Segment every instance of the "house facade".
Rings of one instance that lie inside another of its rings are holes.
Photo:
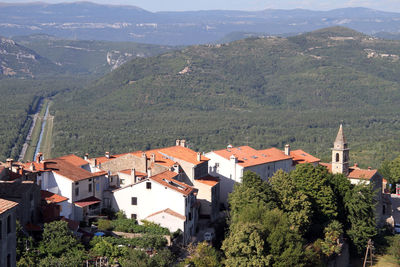
[[[151,174],[145,178],[137,182],[115,190],[113,192],[112,208],[116,211],[123,211],[128,218],[136,219],[139,224],[143,220],[145,220],[157,223],[173,232],[180,229],[183,233],[185,243],[189,242],[191,237],[195,234],[197,222],[198,206],[196,199],[196,189],[181,182],[176,179],[179,175],[177,172],[167,171],[152,176]]]
[[[0,266],[8,267],[12,267],[16,266],[16,221],[17,215],[16,215],[18,203],[4,199],[0,199]]]

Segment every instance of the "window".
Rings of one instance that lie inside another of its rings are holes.
[[[11,256],[9,253],[7,256],[7,267],[11,267]]]
[[[137,218],[137,214],[131,214],[131,219],[132,219],[136,220]]]
[[[88,186],[88,191],[91,192],[92,192],[92,186],[91,182]]]
[[[192,221],[192,213],[190,211],[188,215],[190,216],[188,216],[190,221],[191,219]]]
[[[146,189],[151,189],[151,182],[146,182]]]
[[[98,183],[96,183],[96,191],[100,191],[100,184]]]
[[[79,194],[79,187],[76,187],[75,190],[75,196],[78,196]]]
[[[11,221],[11,215],[8,215],[7,220],[7,233],[11,233],[11,226],[12,228]]]
[[[339,153],[336,153],[336,162],[339,162]]]
[[[131,205],[137,205],[137,197],[132,197],[131,200]]]

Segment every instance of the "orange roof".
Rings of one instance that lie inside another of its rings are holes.
[[[80,207],[84,207],[99,203],[102,201],[97,198],[93,196],[90,197],[81,200],[75,201],[74,204]]]
[[[8,210],[9,210],[18,205],[18,203],[4,199],[0,198],[0,214],[1,214],[7,211]]]
[[[204,155],[200,155],[200,161],[197,160],[197,152],[186,147],[180,146],[173,146],[171,147],[164,148],[158,149],[156,149],[160,154],[164,154],[168,156],[172,161],[176,161],[176,159],[178,159],[197,165],[210,160],[206,157]]]
[[[181,193],[185,195],[189,195],[190,193],[194,191],[194,188],[184,183],[178,181],[174,179],[172,179],[179,175],[176,172],[166,171],[149,178],[150,179],[154,181]]]
[[[41,190],[41,199],[45,200],[48,203],[59,203],[68,200],[68,198],[64,197],[59,195],[45,190]]]
[[[366,179],[368,180],[372,178],[377,172],[377,170],[361,169],[356,166],[354,166],[349,168],[349,173],[347,176],[348,178],[355,179]],[[329,172],[332,172],[332,164],[330,163],[319,163],[319,165],[324,166],[327,168]]]
[[[101,164],[108,161],[115,159],[128,154],[133,154],[131,153],[121,153],[123,154],[111,155],[108,157],[104,156],[95,158],[97,160],[97,164]]]
[[[240,166],[247,167],[278,161],[291,159],[291,157],[286,155],[280,150],[276,148],[271,148],[263,150],[256,150],[248,146],[243,146],[239,147],[235,147],[216,151],[212,151],[216,154],[229,160],[232,155],[236,156],[238,159],[238,163]]]
[[[355,167],[350,167],[349,170],[348,178],[357,179],[366,179],[368,180],[372,178],[377,172],[377,170],[362,169]]]
[[[165,213],[169,214],[182,220],[186,220],[186,217],[168,208],[167,209],[159,211],[149,215],[149,216],[146,217],[146,219],[154,216],[158,214]]]
[[[135,175],[141,177],[143,177],[148,176],[146,175],[148,174],[144,173],[138,171],[135,171]],[[130,169],[125,169],[127,170],[118,171],[121,173],[127,174],[130,175],[132,170]]]
[[[195,181],[208,185],[212,187],[218,184],[219,183],[219,179],[216,177],[215,177],[208,175],[208,176],[196,179],[195,180]]]
[[[76,166],[82,166],[88,164],[88,162],[81,158],[73,154],[71,154],[69,155],[63,156],[58,158],[58,159],[64,160]]]
[[[303,163],[313,163],[320,162],[320,159],[313,156],[307,153],[300,149],[298,150],[296,150],[290,151],[290,155],[295,162],[296,164]]]

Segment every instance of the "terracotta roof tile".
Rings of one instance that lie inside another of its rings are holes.
[[[0,214],[1,214],[7,211],[8,210],[9,210],[18,205],[18,203],[11,201],[3,199],[0,198]]]
[[[304,163],[315,163],[320,162],[320,159],[315,157],[300,149],[298,150],[296,150],[290,151],[290,155],[295,163],[295,164]]]
[[[102,201],[97,198],[93,196],[90,197],[81,200],[75,201],[74,204],[80,207],[84,207],[99,203]]]
[[[68,155],[64,156],[58,158],[58,159],[67,161],[68,162],[76,166],[82,166],[88,164],[88,162],[81,158],[73,154]]]
[[[168,171],[166,171],[161,173],[154,176],[152,176],[148,179],[155,181],[160,184],[179,192],[185,195],[188,195],[194,191],[194,188],[184,183],[178,181],[174,179],[178,174],[174,172]]]
[[[263,150],[256,150],[248,146],[243,146],[239,147],[232,147],[232,148],[215,151],[213,152],[222,157],[229,160],[232,155],[236,156],[238,158],[238,162],[239,166],[248,167],[268,163],[283,160],[291,159],[291,157],[286,155],[280,150],[276,148],[271,148]]]
[[[377,172],[377,170],[374,170],[362,169],[354,167],[350,167],[349,170],[348,178],[357,179],[363,179],[370,180]]]
[[[68,198],[64,197],[59,195],[45,190],[41,190],[41,199],[46,201],[48,203],[59,203],[68,200]]]
[[[219,179],[216,177],[208,175],[208,176],[196,179],[195,180],[195,181],[208,185],[212,187],[218,184],[219,183]]]
[[[185,221],[186,219],[186,217],[185,216],[178,213],[168,208],[167,209],[159,211],[149,215],[149,216],[146,217],[146,219],[162,213],[166,213],[178,218]]]

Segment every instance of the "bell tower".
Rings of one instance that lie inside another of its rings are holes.
[[[346,175],[348,174],[349,170],[349,150],[346,139],[343,133],[343,129],[342,124],[341,124],[336,138],[334,142],[334,145],[332,149],[332,173],[335,174],[340,173]]]

